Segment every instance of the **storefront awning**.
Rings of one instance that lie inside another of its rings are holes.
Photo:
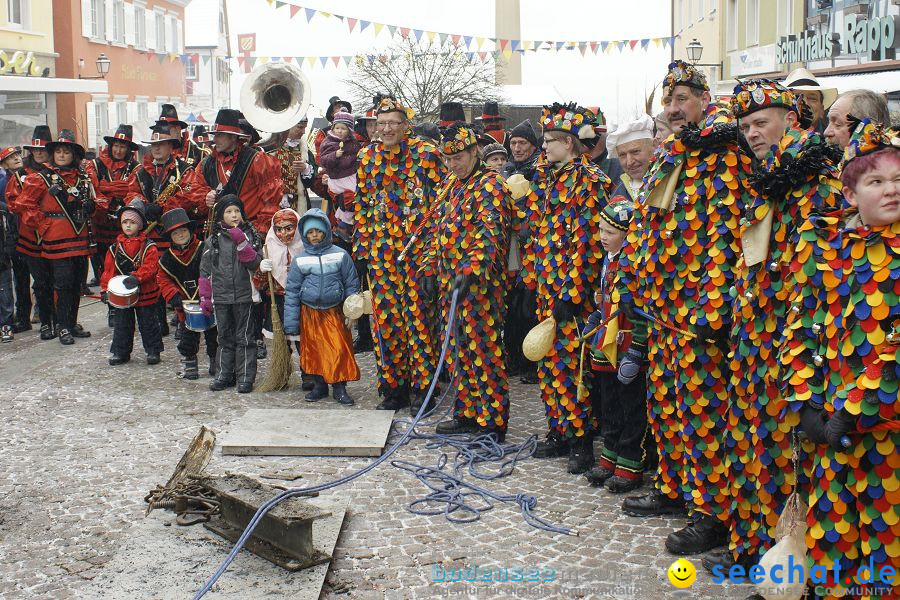
[[[887,93],[900,91],[900,72],[896,71],[887,71],[849,74],[845,75],[821,76],[817,78],[822,87],[834,87],[841,93],[855,89],[866,89],[881,93]]]
[[[0,89],[4,93],[20,92],[35,93],[73,93],[108,94],[108,82],[102,79],[92,80],[43,77],[8,76],[0,76]]]

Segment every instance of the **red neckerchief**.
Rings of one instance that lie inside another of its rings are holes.
[[[231,153],[227,154],[220,153],[214,148],[211,156],[216,161],[217,171],[219,181],[224,182],[228,181],[230,177],[238,156],[244,144],[243,140],[239,139],[234,149]]]
[[[122,233],[117,236],[116,240],[129,258],[133,259],[137,257],[143,248],[146,242],[146,235],[142,232],[137,235],[129,237]]]
[[[183,263],[187,262],[191,257],[200,243],[200,240],[198,239],[192,233],[192,238],[188,245],[184,248],[180,249],[173,245],[168,248],[169,252],[170,252]]]
[[[107,168],[113,178],[123,170],[125,169],[130,159],[129,154],[126,154],[126,158],[122,160],[116,160],[112,158],[110,148],[107,146],[100,151],[99,158]]]
[[[144,170],[153,177],[156,182],[166,173],[167,173],[171,165],[175,159],[173,153],[164,164],[158,165],[154,164],[154,160],[150,154],[148,154],[144,157],[143,166]]]

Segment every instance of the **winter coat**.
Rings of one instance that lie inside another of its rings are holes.
[[[237,247],[228,234],[228,230],[221,225],[217,226],[216,230],[204,243],[204,248],[200,266],[200,276],[211,280],[213,302],[217,304],[227,304],[248,303],[254,301],[254,291],[251,280],[251,275],[258,267],[262,258],[260,252],[262,244],[260,237],[252,225],[245,221],[240,227],[257,253],[252,261],[242,262],[238,259]]]
[[[306,212],[299,221],[298,230],[302,232],[304,223],[310,216],[323,220],[327,229],[323,241],[313,246],[304,239],[304,250],[292,260],[285,291],[284,323],[299,323],[301,304],[317,309],[327,309],[340,304],[349,296],[360,292],[359,278],[352,259],[346,251],[332,244],[332,236],[331,227],[324,212],[314,207]]]
[[[328,133],[321,144],[318,157],[320,164],[326,171],[330,178],[339,178],[356,175],[358,164],[358,153],[361,147],[360,143],[352,134],[349,139],[342,140]],[[335,155],[339,148],[343,141],[343,154],[339,157]]]
[[[17,228],[15,216],[8,208],[4,202],[0,202],[0,272],[7,270],[11,266],[17,240]]]

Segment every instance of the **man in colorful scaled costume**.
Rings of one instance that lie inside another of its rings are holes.
[[[589,469],[593,461],[591,407],[588,397],[579,397],[578,388],[580,334],[585,320],[593,310],[590,298],[598,284],[603,252],[600,242],[600,213],[607,202],[606,188],[611,180],[585,157],[581,138],[594,136],[594,113],[575,104],[561,105],[557,103],[543,108],[541,119],[547,163],[533,182],[530,202],[534,217],[530,238],[523,253],[526,286],[536,290],[538,321],[553,317],[556,322],[556,338],[551,349],[538,365],[538,377],[549,425],[547,438],[539,444],[534,456],[544,458],[569,455],[568,472],[581,473]]]
[[[633,517],[683,513],[686,503],[693,517],[688,526],[667,536],[666,548],[676,554],[696,554],[724,544],[728,531],[724,523],[730,504],[722,444],[728,400],[729,365],[727,355],[731,321],[730,288],[734,285],[738,252],[737,231],[742,208],[746,200],[750,158],[736,151],[737,130],[727,110],[711,103],[706,78],[690,64],[679,61],[671,63],[663,85],[665,113],[677,134],[667,140],[648,174],[646,187],[638,203],[621,258],[619,293],[625,311],[632,305],[649,315],[648,360],[648,418],[658,447],[659,463],[654,489],[648,495],[626,499],[622,510]]]
[[[703,563],[708,570],[719,564],[727,571],[736,561],[748,569],[775,543],[775,528],[788,496],[799,482],[793,466],[801,461],[798,448],[792,448],[792,430],[800,421],[795,413],[785,413],[786,405],[778,389],[779,366],[777,356],[782,343],[794,282],[789,266],[798,241],[798,229],[812,213],[840,208],[840,182],[834,177],[841,151],[827,144],[823,136],[805,128],[809,114],[796,95],[779,84],[764,80],[747,80],[735,87],[731,110],[745,139],[758,162],[750,179],[754,194],[740,222],[741,255],[733,295],[734,306],[729,390],[730,404],[725,445],[727,473],[731,491],[731,532],[728,550],[705,557]]]
[[[803,429],[812,443],[812,464],[806,539],[810,560],[834,573],[834,565],[840,565],[841,584],[871,563],[877,575],[884,566],[900,569],[900,430],[898,386],[900,379],[900,158],[900,133],[865,119],[855,126],[841,166],[844,198],[851,209],[813,217],[800,230],[800,241],[790,267],[800,288],[792,303],[781,360],[783,366],[782,391],[790,412],[799,413]],[[872,594],[878,583],[851,587],[852,592],[827,595],[823,591],[837,586],[831,581],[816,587],[814,598],[859,598],[894,597],[882,586],[883,597]]]
[[[448,373],[458,372],[453,419],[437,424],[436,433],[493,433],[502,441],[505,437],[508,420],[509,393],[501,334],[503,330],[508,248],[513,207],[511,197],[502,178],[496,172],[486,169],[480,160],[476,134],[469,126],[457,123],[444,130],[440,150],[450,173],[437,199],[436,223],[422,261],[423,291],[428,299],[439,298],[441,310],[440,331],[444,330],[448,321],[452,292],[458,289],[457,327],[452,335],[447,357]]]
[[[413,237],[425,222],[444,173],[443,166],[434,144],[409,136],[411,111],[392,98],[383,98],[377,109],[377,127],[381,140],[366,147],[360,154],[355,211],[356,226],[354,256],[367,265],[373,305],[373,321],[380,394],[384,399],[378,409],[395,410],[409,405],[411,395],[418,406],[423,399],[434,374],[437,358],[429,317],[430,306],[422,297],[415,257],[421,254],[424,245],[422,237]]]

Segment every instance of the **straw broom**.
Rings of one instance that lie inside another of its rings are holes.
[[[293,369],[293,364],[284,331],[282,322],[276,307],[273,278],[270,270],[267,274],[270,294],[272,327],[273,333],[273,346],[268,368],[265,377],[258,390],[264,392],[279,391],[288,387]],[[264,257],[268,258],[266,249],[263,248]]]

